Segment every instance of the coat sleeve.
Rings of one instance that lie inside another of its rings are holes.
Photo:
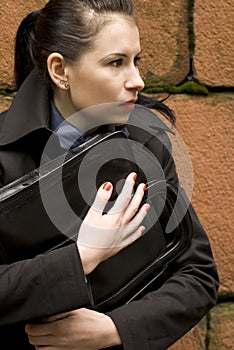
[[[44,255],[39,255],[32,259],[18,262],[8,265],[0,265],[0,326],[24,321],[28,321],[67,311],[73,309],[89,304],[89,287],[83,272],[82,266],[76,246],[76,244],[72,244]]]
[[[194,211],[193,207],[190,205],[189,210],[191,215],[193,228],[193,236],[189,248],[168,267],[167,276],[164,284],[159,289],[149,293],[141,299],[130,303],[108,313],[116,325],[120,335],[125,350],[133,350],[137,349],[152,350],[164,350],[190,330],[194,325],[198,323],[201,319],[216,302],[219,281],[217,272],[210,245],[209,240]],[[167,178],[171,181],[177,182],[177,177],[174,164],[169,152],[164,153],[164,170]]]
[[[77,247],[75,243],[59,249],[50,252],[46,254],[38,255],[32,259],[24,260],[9,264],[4,263],[4,253],[1,248],[1,241],[0,239],[0,327],[26,321],[33,321],[51,315],[60,313],[87,305],[90,305],[90,289],[86,278],[84,274]],[[35,168],[33,161],[28,162],[29,157],[27,153],[20,158],[15,156],[13,149],[12,153],[3,151],[0,151],[0,188],[7,183],[22,175],[22,164],[26,167]],[[1,129],[2,114],[0,120],[0,127]],[[1,236],[1,227],[0,229],[0,238]]]

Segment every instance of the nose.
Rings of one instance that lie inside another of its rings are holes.
[[[125,88],[129,90],[135,90],[139,91],[143,90],[144,86],[145,86],[144,82],[139,73],[138,67],[134,66],[130,69],[130,70],[127,78],[125,84]]]

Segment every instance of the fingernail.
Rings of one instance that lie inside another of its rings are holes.
[[[146,228],[144,227],[142,227],[141,230],[141,234],[143,234],[145,232]]]
[[[133,177],[133,180],[136,181],[137,177],[137,176],[136,172]]]
[[[103,189],[107,191],[109,191],[110,190],[112,186],[109,182],[105,182],[103,185]]]
[[[146,191],[147,187],[145,183],[143,186],[143,191]]]
[[[145,208],[148,213],[150,209],[150,205],[148,204],[147,203]]]

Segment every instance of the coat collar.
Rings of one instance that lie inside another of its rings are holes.
[[[3,113],[3,117],[2,126],[0,130],[0,146],[6,145],[13,142],[38,129],[47,128],[49,124],[50,112],[48,90],[38,70],[35,68],[30,74],[21,87],[8,111]]]

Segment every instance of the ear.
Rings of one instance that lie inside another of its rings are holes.
[[[47,68],[50,76],[55,85],[61,89],[66,90],[69,88],[69,85],[66,74],[66,63],[64,58],[61,54],[57,53],[53,53],[48,56],[47,61]]]

